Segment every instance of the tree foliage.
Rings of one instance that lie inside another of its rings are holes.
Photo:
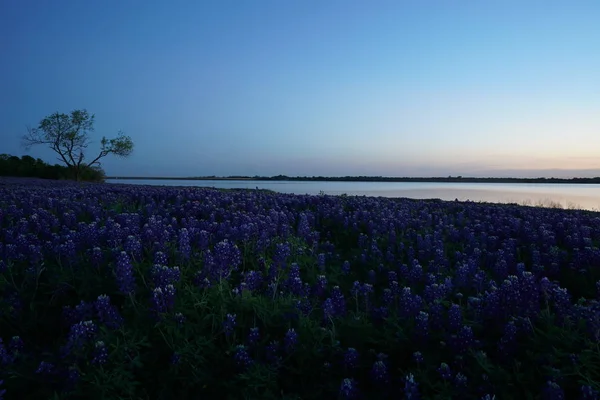
[[[73,178],[72,170],[68,167],[57,164],[52,165],[47,163],[40,159],[35,159],[29,155],[25,155],[20,158],[9,154],[0,154],[0,176],[23,177],[64,180]],[[81,168],[79,180],[84,181],[88,181],[101,182],[105,180],[105,172],[97,165]]]
[[[100,152],[93,158],[87,158],[85,153],[91,143],[90,133],[94,131],[94,124],[95,116],[89,114],[86,109],[72,111],[69,115],[57,112],[42,119],[37,128],[28,128],[27,134],[23,136],[23,146],[28,149],[35,145],[46,145],[58,155],[58,159],[71,170],[75,179],[80,180],[84,171],[94,167],[99,167],[101,159],[111,154],[120,157],[128,157],[133,152],[134,144],[130,137],[121,132],[115,138],[109,139],[103,136],[100,142]]]

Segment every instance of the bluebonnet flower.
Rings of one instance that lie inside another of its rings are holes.
[[[452,374],[449,365],[445,363],[441,363],[440,368],[439,366],[438,371],[443,380],[449,380],[452,378]]]
[[[307,316],[312,312],[313,308],[313,306],[310,299],[308,298],[303,298],[299,300],[296,300],[296,304],[295,306],[296,308],[302,315]],[[308,284],[305,284],[305,290],[307,293],[309,289],[307,288]],[[296,314],[295,314],[293,319],[297,319],[298,315]]]
[[[203,229],[198,232],[198,244],[200,249],[204,251],[208,249],[210,242],[210,233]]]
[[[67,371],[66,388],[65,388],[67,392],[71,391],[75,388],[81,377],[81,373],[80,372],[76,366],[70,366]]]
[[[317,256],[317,266],[321,271],[324,270],[326,261],[326,255],[323,253],[319,253]]]
[[[287,266],[288,259],[291,255],[291,248],[288,242],[283,243],[279,243],[276,245],[275,252],[273,257],[273,261],[278,269]]]
[[[345,276],[346,275],[350,274],[351,270],[350,266],[350,262],[346,260],[342,265],[342,272]]]
[[[359,356],[358,351],[354,348],[348,348],[344,355],[344,364],[347,368],[351,370],[356,368],[358,365]]]
[[[198,286],[199,288],[206,289],[211,287],[212,283],[210,279],[205,275],[205,270],[201,270],[196,272],[193,279],[194,284]]]
[[[362,233],[360,233],[358,239],[358,246],[361,250],[362,249],[366,248],[368,239],[368,237],[366,234]]]
[[[339,391],[339,397],[342,399],[352,399],[356,398],[358,394],[356,381],[351,378],[346,378],[342,380]]]
[[[167,285],[164,287],[159,287],[155,288],[152,292],[152,297],[151,301],[152,305],[152,310],[156,313],[161,314],[170,312],[174,306],[175,300],[176,288],[172,285]]]
[[[285,284],[290,293],[296,295],[301,295],[303,291],[304,285],[301,279],[300,274],[300,266],[296,263],[292,263],[289,270],[288,277]]]
[[[374,382],[381,384],[387,383],[389,380],[389,376],[387,366],[383,360],[379,358],[373,365],[371,369],[371,376]]]
[[[443,298],[444,294],[443,288],[438,284],[436,283],[432,283],[434,284],[430,284],[426,285],[423,294],[424,299],[429,303],[433,303],[437,300],[441,300]]]
[[[367,299],[372,292],[373,294],[374,288],[373,290],[373,285],[369,283],[365,283],[361,286],[360,290],[360,294],[366,298]]]
[[[454,351],[458,354],[466,353],[476,342],[475,340],[473,331],[471,326],[463,325],[456,334],[451,335],[451,344]]]
[[[343,316],[346,311],[346,303],[343,295],[339,286],[334,286],[331,293],[330,297],[335,311],[336,316]]]
[[[462,315],[462,311],[459,305],[453,303],[448,310],[448,326],[451,331],[457,331],[461,327],[463,319]]]
[[[473,297],[471,296],[467,298],[467,308],[468,312],[472,314],[473,318],[477,320],[481,317],[483,310],[483,305],[482,300],[478,297]]]
[[[213,274],[220,279],[226,279],[232,272],[237,270],[238,266],[242,263],[241,253],[238,246],[226,239],[214,245],[213,254],[214,263],[212,266]]]
[[[245,368],[251,365],[253,361],[249,354],[248,353],[245,346],[241,345],[237,345],[234,354],[234,359],[236,363],[239,367]]]
[[[70,239],[64,243],[60,245],[60,252],[61,256],[65,258],[65,260],[69,262],[73,262],[76,260],[77,254],[77,249],[75,244],[72,239],[71,241]]]
[[[35,372],[36,374],[45,375],[49,375],[54,373],[55,371],[55,366],[51,363],[45,361],[41,361],[39,365]]]
[[[294,351],[298,343],[298,335],[293,328],[292,328],[287,331],[287,332],[284,339],[284,346],[286,353],[290,353]]]
[[[423,356],[421,352],[418,351],[413,353],[413,358],[418,365],[419,365],[423,364],[424,360]]]
[[[179,230],[179,238],[178,247],[179,255],[183,261],[189,260],[191,256],[191,242],[189,233],[186,227]]]
[[[335,308],[333,302],[331,298],[327,298],[323,303],[322,307],[323,311],[324,319],[325,322],[330,322],[331,319],[335,317]]]
[[[23,352],[24,347],[24,343],[20,336],[13,336],[10,341],[8,347],[11,352],[16,356],[18,354]]]
[[[181,360],[181,356],[179,353],[175,352],[172,353],[170,360],[171,365],[177,365],[179,364]]]
[[[581,395],[580,399],[583,400],[599,400],[600,398],[600,391],[594,390],[591,386],[587,385],[582,385],[580,389],[581,391]]]
[[[571,363],[575,366],[576,365],[578,365],[579,361],[579,356],[576,354],[573,353],[569,354],[569,359]]]
[[[15,358],[11,355],[10,355],[5,346],[1,338],[0,339],[0,364],[1,366],[5,366],[13,362]]]
[[[83,320],[87,320],[93,318],[94,314],[94,308],[93,304],[88,303],[84,301],[80,301],[80,303],[74,307],[68,306],[63,306],[63,315],[66,322],[69,326],[74,324]]]
[[[471,271],[468,265],[466,265],[462,264],[457,267],[456,272],[454,276],[454,283],[457,288],[463,288],[467,287],[469,282]]]
[[[266,358],[268,362],[276,366],[278,366],[281,362],[281,358],[279,355],[279,351],[280,345],[279,341],[272,341],[267,345],[265,349],[266,351]]]
[[[483,271],[479,270],[480,271],[477,271],[473,277],[472,282],[473,287],[476,291],[480,293],[484,291],[486,276],[486,275]]]
[[[505,310],[518,310],[522,309],[525,303],[521,297],[522,288],[521,287],[521,283],[517,276],[511,275],[506,278],[501,285],[499,290],[499,294],[501,303],[501,307]]]
[[[389,288],[394,296],[399,296],[401,293],[401,289],[398,282],[397,281],[393,281],[389,283]]]
[[[142,245],[139,239],[133,235],[129,235],[126,240],[124,246],[124,250],[133,257],[133,258],[138,259],[141,257],[142,253]]]
[[[415,284],[419,283],[423,276],[423,270],[422,266],[417,263],[415,264],[414,264],[410,270],[409,275],[409,282],[414,285]]]
[[[413,295],[410,287],[403,287],[400,297],[400,315],[406,318],[411,317],[415,317],[419,312],[422,305],[422,298],[417,295]]]
[[[390,288],[384,288],[382,292],[382,296],[381,300],[383,305],[389,307],[394,301],[394,296]]]
[[[563,389],[556,383],[552,381],[548,381],[544,387],[542,395],[542,399],[547,400],[565,400],[565,395]]]
[[[540,291],[543,297],[548,302],[550,298],[553,290],[555,286],[555,284],[551,282],[548,278],[549,277],[543,277],[540,281]]]
[[[184,315],[182,313],[178,312],[176,313],[175,313],[173,317],[175,321],[180,327],[185,323],[186,319]]]
[[[180,281],[181,273],[179,266],[175,266],[171,268],[164,265],[154,264],[150,271],[152,276],[152,280],[155,287],[163,287],[170,284],[173,285]]]
[[[463,374],[459,372],[456,375],[454,378],[454,382],[456,387],[460,389],[465,389],[467,386],[467,377]]]
[[[154,255],[154,264],[157,265],[166,265],[168,264],[168,260],[167,256],[164,252],[160,251],[157,251]]]
[[[368,260],[368,257],[366,253],[364,251],[361,255],[360,259],[362,264],[366,264]]]
[[[260,334],[259,329],[258,327],[254,327],[250,329],[250,332],[248,336],[248,344],[251,345],[255,345],[260,339]]]
[[[237,325],[236,320],[236,315],[234,314],[227,314],[226,317],[225,321],[223,323],[223,328],[226,336],[230,336],[233,334],[235,326]]]
[[[244,278],[245,287],[247,290],[254,291],[260,289],[263,283],[263,276],[261,272],[252,270],[245,273]]]
[[[557,319],[561,322],[568,318],[570,314],[572,308],[571,299],[569,294],[565,288],[555,287],[552,292],[551,296],[554,304],[554,308]]]
[[[93,321],[89,320],[90,321],[82,321],[73,325],[70,330],[66,345],[62,349],[63,355],[67,355],[77,351],[81,349],[92,339],[93,339],[97,332],[97,328]]]
[[[405,383],[404,388],[404,394],[406,399],[409,400],[416,400],[420,399],[420,396],[418,386],[414,379],[414,375],[411,373],[406,376],[404,380]]]
[[[514,321],[510,321],[505,325],[503,335],[500,340],[498,346],[499,352],[505,356],[510,357],[516,343],[517,329],[516,325],[515,325]]]
[[[102,365],[106,363],[108,358],[108,351],[104,342],[102,341],[97,341],[95,344],[94,355],[92,360],[92,364],[98,365]]]
[[[118,257],[118,259],[115,270],[115,274],[119,291],[123,294],[129,294],[134,292],[135,288],[135,279],[133,275],[133,267],[130,259],[128,255],[125,251],[122,251]]]
[[[325,275],[319,275],[317,278],[317,282],[316,282],[314,290],[315,294],[319,297],[323,296],[327,287],[327,279]]]
[[[34,266],[38,265],[42,262],[43,258],[42,247],[37,245],[31,244],[28,247],[27,251],[24,253],[28,254],[29,262],[32,266]]]
[[[100,247],[95,247],[91,249],[90,261],[95,268],[99,268],[101,265],[103,260],[103,256],[102,251]]]
[[[425,342],[429,336],[429,316],[426,312],[420,311],[415,320],[415,339],[421,342]]]
[[[7,392],[6,389],[0,389],[0,400],[3,400],[6,393]],[[0,380],[0,385],[3,385],[4,381],[2,380]]]
[[[118,329],[123,323],[123,318],[119,315],[118,311],[115,306],[110,303],[110,297],[104,294],[98,297],[94,305],[99,319],[103,323],[110,329]]]
[[[299,216],[298,231],[297,229],[298,236],[302,238],[307,239],[310,234],[311,230],[307,214],[302,212]]]

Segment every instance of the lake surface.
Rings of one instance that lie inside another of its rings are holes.
[[[267,189],[282,193],[303,194],[310,194],[315,195],[321,193],[336,195],[344,194],[389,197],[403,197],[417,199],[466,200],[505,203],[527,203],[532,205],[559,203],[565,208],[579,208],[591,210],[600,210],[600,184],[583,184],[471,183],[417,182],[319,182],[275,181],[229,180],[137,180],[117,179],[106,181],[110,183],[168,186],[189,186],[223,188]]]

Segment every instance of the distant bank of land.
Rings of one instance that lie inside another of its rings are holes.
[[[398,177],[364,176],[328,177],[319,176],[307,177],[291,177],[283,175],[268,177],[231,176],[223,177],[210,176],[200,177],[128,177],[122,176],[105,178],[111,180],[241,180],[264,181],[309,181],[352,182],[435,182],[458,183],[561,183],[584,184],[600,184],[600,177],[588,178],[498,178],[490,177],[488,178],[453,176],[445,177]]]

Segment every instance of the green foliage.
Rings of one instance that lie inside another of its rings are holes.
[[[54,165],[49,164],[40,159],[35,159],[31,156],[25,155],[20,158],[19,157],[6,154],[0,154],[0,176],[23,177],[62,180],[78,179],[70,168],[56,164]],[[86,166],[80,167],[79,176],[79,181],[102,182],[107,178],[101,166],[95,165],[91,167]]]

